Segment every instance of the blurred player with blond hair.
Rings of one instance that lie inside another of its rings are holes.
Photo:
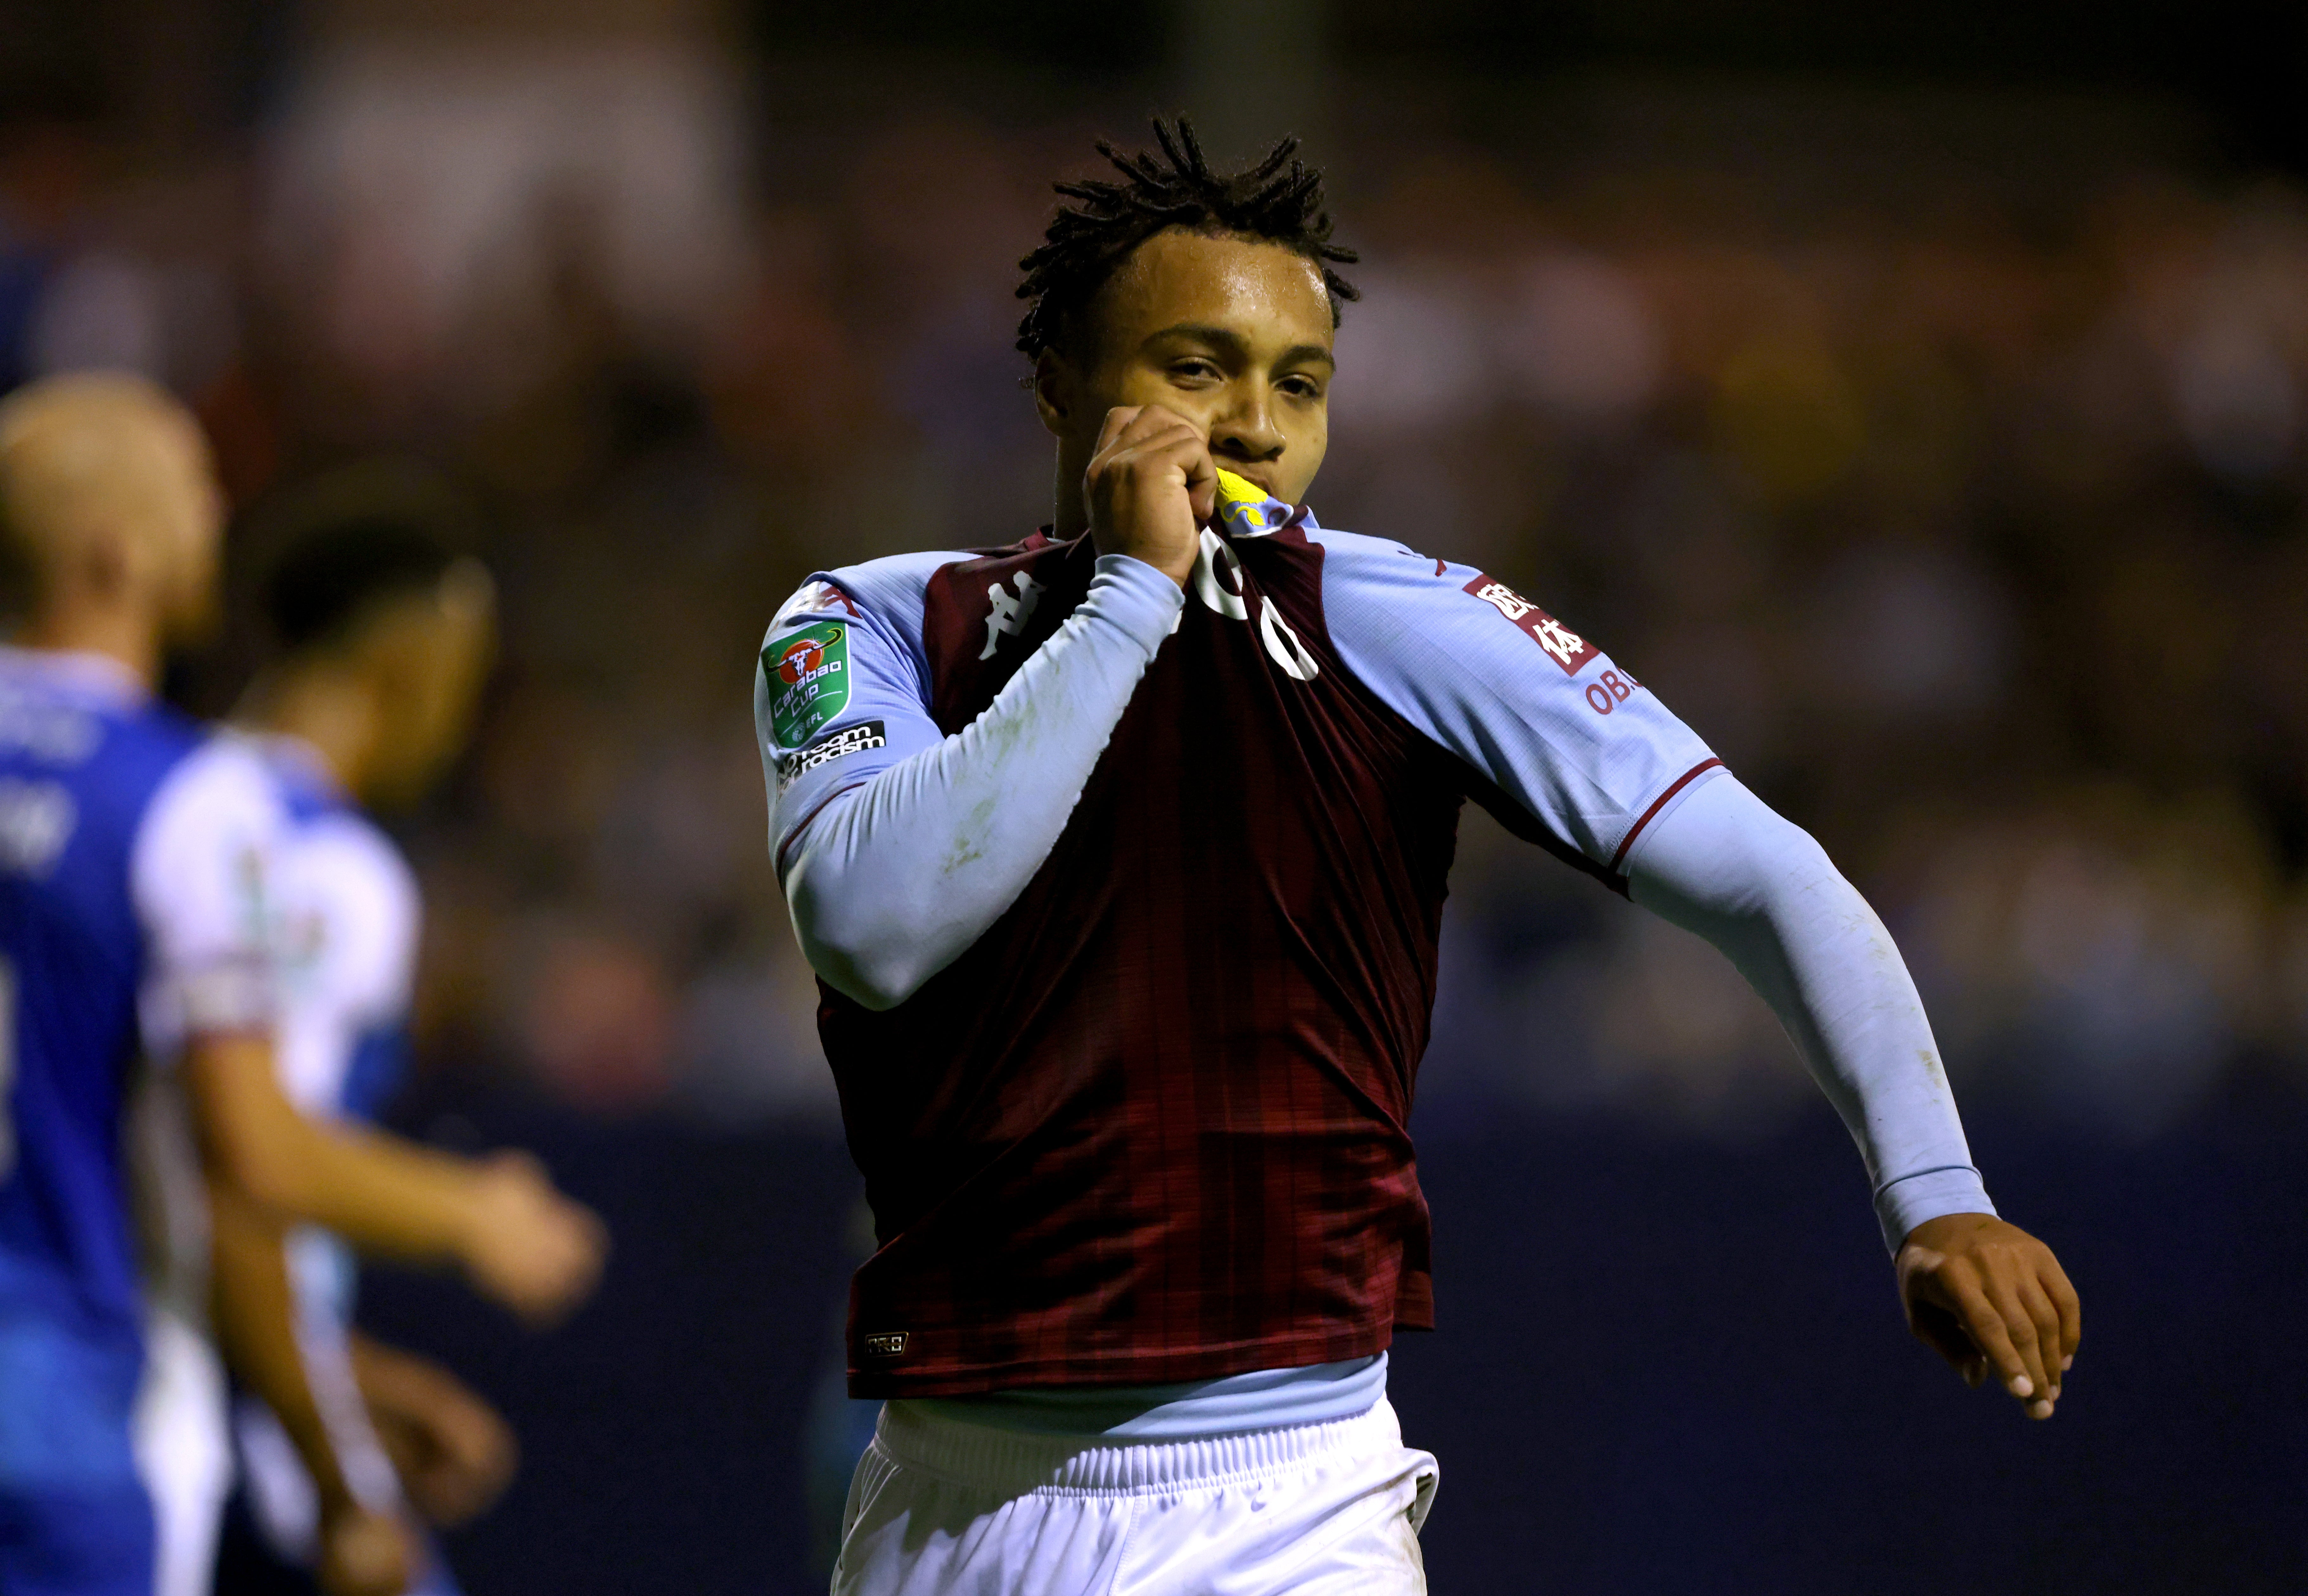
[[[299,1114],[278,1083],[273,1043],[278,995],[267,888],[285,819],[271,777],[250,749],[182,718],[153,696],[165,649],[200,634],[212,618],[221,513],[204,439],[183,407],[139,379],[91,375],[50,379],[0,400],[0,524],[24,582],[20,628],[0,659],[0,1045],[7,1087],[0,1157],[0,1586],[14,1596],[151,1596],[157,1573],[153,1504],[137,1468],[131,1415],[144,1373],[144,1329],[122,1146],[133,1073],[146,1055],[179,1087],[223,1234],[246,1240],[254,1285],[222,1293],[224,1338],[324,1462],[323,1553],[338,1590],[396,1590],[403,1552],[392,1504],[338,1468],[332,1399],[308,1382],[283,1299],[278,1225],[308,1220],[397,1257],[461,1264],[480,1288],[525,1311],[549,1312],[586,1290],[599,1265],[598,1226],[525,1163],[457,1160]]]

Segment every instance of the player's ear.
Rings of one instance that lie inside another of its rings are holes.
[[[1072,364],[1053,348],[1045,348],[1037,356],[1031,382],[1038,413],[1046,432],[1062,438],[1067,433],[1072,414],[1081,402],[1080,379]]]

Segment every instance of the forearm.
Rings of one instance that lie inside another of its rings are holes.
[[[202,1041],[188,1050],[185,1064],[209,1164],[214,1176],[280,1221],[312,1223],[335,1232],[357,1248],[414,1261],[436,1262],[464,1257],[476,1218],[475,1176],[469,1162],[365,1128],[314,1121],[297,1112],[277,1088],[270,1044],[254,1039],[219,1038]]]
[[[1169,578],[1136,561],[1108,555],[1081,604],[970,725],[831,800],[811,819],[787,871],[785,886],[797,936],[811,963],[829,983],[872,1008],[893,1007],[967,948],[1010,906],[1049,854],[1146,669],[1176,620],[1184,596]]]
[[[1887,929],[1808,835],[1780,818],[1727,776],[1708,782],[1654,828],[1631,861],[1630,888],[1635,901],[1715,943],[1774,1009],[1803,1059],[1857,1142],[1874,1185],[1876,1212],[1888,1245],[1895,1250],[1909,1231],[1926,1219],[1958,1211],[1994,1214],[1969,1153],[1920,997]]]
[[[340,1330],[323,1316],[306,1312],[291,1281],[280,1225],[231,1187],[211,1184],[213,1311],[221,1349],[239,1379],[269,1406],[295,1446],[327,1511],[356,1504],[376,1513],[390,1510],[397,1496],[393,1474],[367,1422]]]

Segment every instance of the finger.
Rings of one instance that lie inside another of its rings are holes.
[[[1195,447],[1188,461],[1186,484],[1190,502],[1198,523],[1208,523],[1216,517],[1217,469],[1207,445],[1207,441],[1198,435]]]
[[[2026,1389],[2007,1384],[2007,1389],[2025,1404],[2031,1418],[2049,1417],[2052,1382],[2045,1368],[2044,1350],[2039,1343],[2036,1322],[2023,1304],[2015,1282],[2007,1278],[1991,1278],[1986,1289],[1989,1300],[2002,1321],[2011,1342],[2020,1359],[2028,1382]]]
[[[1172,421],[1156,434],[1138,439],[1125,439],[1114,456],[1113,464],[1118,468],[1125,462],[1141,482],[1162,480],[1168,473],[1176,471],[1200,520],[1208,521],[1215,512],[1216,471],[1203,435],[1185,423]]]
[[[2001,1315],[1979,1287],[1966,1281],[1956,1290],[1956,1310],[1965,1329],[2004,1387],[2017,1395],[2034,1392],[2028,1368]]]
[[[2054,1255],[2045,1248],[2037,1274],[2059,1317],[2060,1331],[2058,1344],[2062,1369],[2071,1366],[2080,1338],[2080,1308],[2079,1297]]]
[[[1160,406],[1150,405],[1141,408],[1115,439],[1116,451],[1134,451],[1163,448],[1176,441],[1190,438],[1201,440],[1204,434],[1188,420]]]
[[[2056,1402],[2061,1393],[2063,1370],[2060,1362],[2061,1326],[2058,1312],[2033,1274],[2022,1274],[2018,1285],[2020,1299],[2035,1326],[2037,1341],[2048,1384],[2043,1394]]]
[[[1951,1310],[1937,1303],[1919,1300],[1908,1303],[1908,1323],[1912,1334],[1950,1364],[1970,1385],[1976,1387],[1985,1373],[1979,1352]]]
[[[1118,442],[1125,429],[1143,413],[1144,407],[1115,407],[1107,412],[1093,454],[1094,458],[1104,454]]]

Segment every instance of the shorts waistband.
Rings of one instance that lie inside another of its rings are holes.
[[[1189,1485],[1210,1485],[1268,1474],[1325,1454],[1357,1455],[1401,1446],[1399,1420],[1383,1397],[1363,1415],[1326,1423],[1170,1442],[1085,1442],[1077,1437],[1022,1434],[921,1413],[900,1400],[886,1403],[876,1425],[875,1445],[900,1465],[919,1468],[1004,1496],[1038,1492],[1124,1495]]]

